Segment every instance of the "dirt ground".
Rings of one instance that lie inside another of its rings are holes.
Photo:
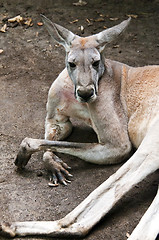
[[[43,167],[42,158],[42,153],[35,154],[26,167],[24,171],[17,171],[14,161],[20,143],[23,138],[27,136],[37,138],[43,138],[44,134],[44,121],[46,113],[45,107],[49,88],[51,84],[63,68],[65,54],[63,49],[51,41],[44,27],[36,24],[41,21],[39,14],[42,13],[57,23],[61,24],[75,33],[82,35],[79,27],[84,26],[84,36],[99,32],[105,28],[112,26],[127,18],[127,15],[134,14],[131,24],[128,29],[121,38],[107,47],[105,53],[106,57],[126,63],[133,66],[138,66],[154,64],[159,64],[159,1],[146,1],[141,0],[131,1],[109,0],[105,1],[95,0],[87,0],[87,6],[74,6],[73,4],[77,0],[38,0],[16,1],[0,0],[0,29],[5,23],[1,21],[6,17],[13,17],[20,14],[24,17],[31,17],[34,24],[32,27],[26,28],[25,26],[9,27],[5,33],[0,32],[0,47],[3,51],[0,55],[0,156],[0,221],[52,220],[58,219],[64,216],[80,203],[86,196],[120,167],[120,165],[110,166],[98,166],[86,163],[76,158],[64,155],[61,156],[72,168],[71,172],[74,176],[71,183],[66,187],[61,185],[55,189],[48,186],[48,176]],[[90,240],[104,239],[109,240],[122,240],[127,239],[126,234],[131,233],[150,204],[156,193],[159,180],[159,170],[137,186],[119,202],[116,206],[91,232],[85,239]],[[96,141],[96,136],[92,130],[76,120],[74,123],[75,127],[69,140],[87,142],[91,140],[92,142]],[[41,239],[45,239],[33,237],[32,240]],[[1,240],[7,239],[0,236]],[[27,237],[24,239],[31,239]],[[23,238],[16,238],[19,240]]]

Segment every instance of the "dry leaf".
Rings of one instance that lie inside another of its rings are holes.
[[[70,22],[69,23],[71,24],[75,23],[79,21],[80,20],[76,19]]]
[[[115,17],[117,18],[108,18],[112,21],[116,21],[120,18]]]
[[[24,24],[28,26],[29,27],[33,26],[33,23],[31,18],[27,18],[26,20],[24,17]]]
[[[96,21],[94,22],[104,22],[106,20],[103,18],[99,18],[94,20]]]
[[[130,235],[127,231],[126,236],[128,239],[130,236]]]
[[[91,23],[89,19],[87,17],[86,20],[88,23],[89,25]]]
[[[23,16],[22,18],[19,14],[18,16],[8,19],[8,22],[13,23],[14,22],[18,22],[19,23],[23,21]]]
[[[130,17],[131,17],[135,19],[139,16],[138,15],[132,14],[128,14],[125,16]]]
[[[88,24],[88,26],[90,26],[94,24],[90,21],[91,20],[93,21],[93,19],[91,19],[90,20],[87,18],[86,19],[86,20]]]
[[[0,49],[0,54],[4,52],[4,50],[2,49]]]
[[[73,5],[78,6],[84,6],[88,3],[85,1],[81,0],[77,1],[79,2],[73,3]]]
[[[1,32],[5,33],[7,28],[7,24],[3,24],[5,25],[0,29]]]
[[[114,45],[113,48],[119,48],[119,45]]]
[[[43,26],[43,23],[42,22],[38,22],[37,25],[39,26]]]
[[[80,26],[81,33],[84,34],[84,27],[82,26]]]
[[[18,16],[8,19],[8,22],[11,23],[15,23],[16,22],[22,25],[27,25],[29,27],[33,26],[33,23],[31,18],[24,18],[19,15]]]

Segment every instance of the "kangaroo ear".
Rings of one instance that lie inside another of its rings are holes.
[[[48,18],[41,14],[41,15],[43,22],[52,38],[60,44],[63,45],[66,51],[69,51],[71,43],[75,37],[75,34],[74,34],[70,31],[63,27],[59,25],[54,23],[48,19]]]
[[[115,39],[126,29],[130,22],[131,18],[131,17],[129,18],[128,19],[113,27],[105,30],[97,34],[95,34],[96,40],[99,44],[99,48],[100,52],[103,51],[106,44],[111,42]]]

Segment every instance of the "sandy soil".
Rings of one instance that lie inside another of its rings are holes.
[[[99,32],[105,27],[110,27],[126,19],[128,14],[133,14],[135,15],[129,28],[122,38],[107,47],[105,52],[106,57],[126,63],[133,66],[139,66],[151,64],[159,64],[159,1],[131,1],[107,0],[109,1],[91,0],[87,0],[88,4],[86,6],[78,7],[73,5],[74,0],[70,0],[66,1],[62,0],[40,0],[14,1],[4,0],[0,0],[0,28],[5,24],[1,22],[4,17],[13,17],[19,14],[25,17],[31,17],[34,24],[32,27],[26,28],[25,26],[9,27],[5,33],[0,32],[0,47],[3,51],[0,55],[0,139],[0,162],[1,166],[0,171],[0,221],[51,220],[59,219],[64,216],[82,201],[86,196],[120,167],[120,165],[112,166],[97,166],[92,164],[88,164],[78,159],[64,155],[61,156],[72,168],[71,172],[74,176],[71,184],[66,187],[61,185],[57,188],[52,188],[48,187],[48,176],[43,167],[42,161],[42,153],[35,154],[23,172],[19,172],[14,165],[14,160],[20,143],[23,138],[27,136],[37,138],[43,138],[44,134],[44,121],[46,112],[45,108],[49,87],[56,77],[64,67],[64,50],[52,43],[49,36],[43,26],[38,26],[37,23],[41,21],[39,14],[42,13],[54,21],[64,26],[77,34],[81,34],[79,27],[84,26],[85,31],[84,36]],[[126,234],[132,232],[139,220],[150,204],[156,193],[159,180],[159,173],[158,171],[138,185],[128,194],[117,205],[91,232],[86,238],[88,240],[106,239],[107,240],[120,240],[127,239]],[[78,121],[74,121],[74,130],[70,140],[87,142],[90,138],[92,142],[97,140],[94,132],[83,124],[80,126]],[[87,18],[93,23],[89,26]],[[45,239],[33,237],[32,240],[39,239]],[[7,239],[0,236],[1,240]],[[70,23],[77,19],[74,23]],[[19,240],[23,238],[16,238]]]

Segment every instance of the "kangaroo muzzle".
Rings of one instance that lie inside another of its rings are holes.
[[[76,95],[75,93],[76,99],[80,102],[91,102],[95,100],[96,98],[96,92],[94,87],[88,87],[90,88],[86,87],[78,87],[76,90]]]

